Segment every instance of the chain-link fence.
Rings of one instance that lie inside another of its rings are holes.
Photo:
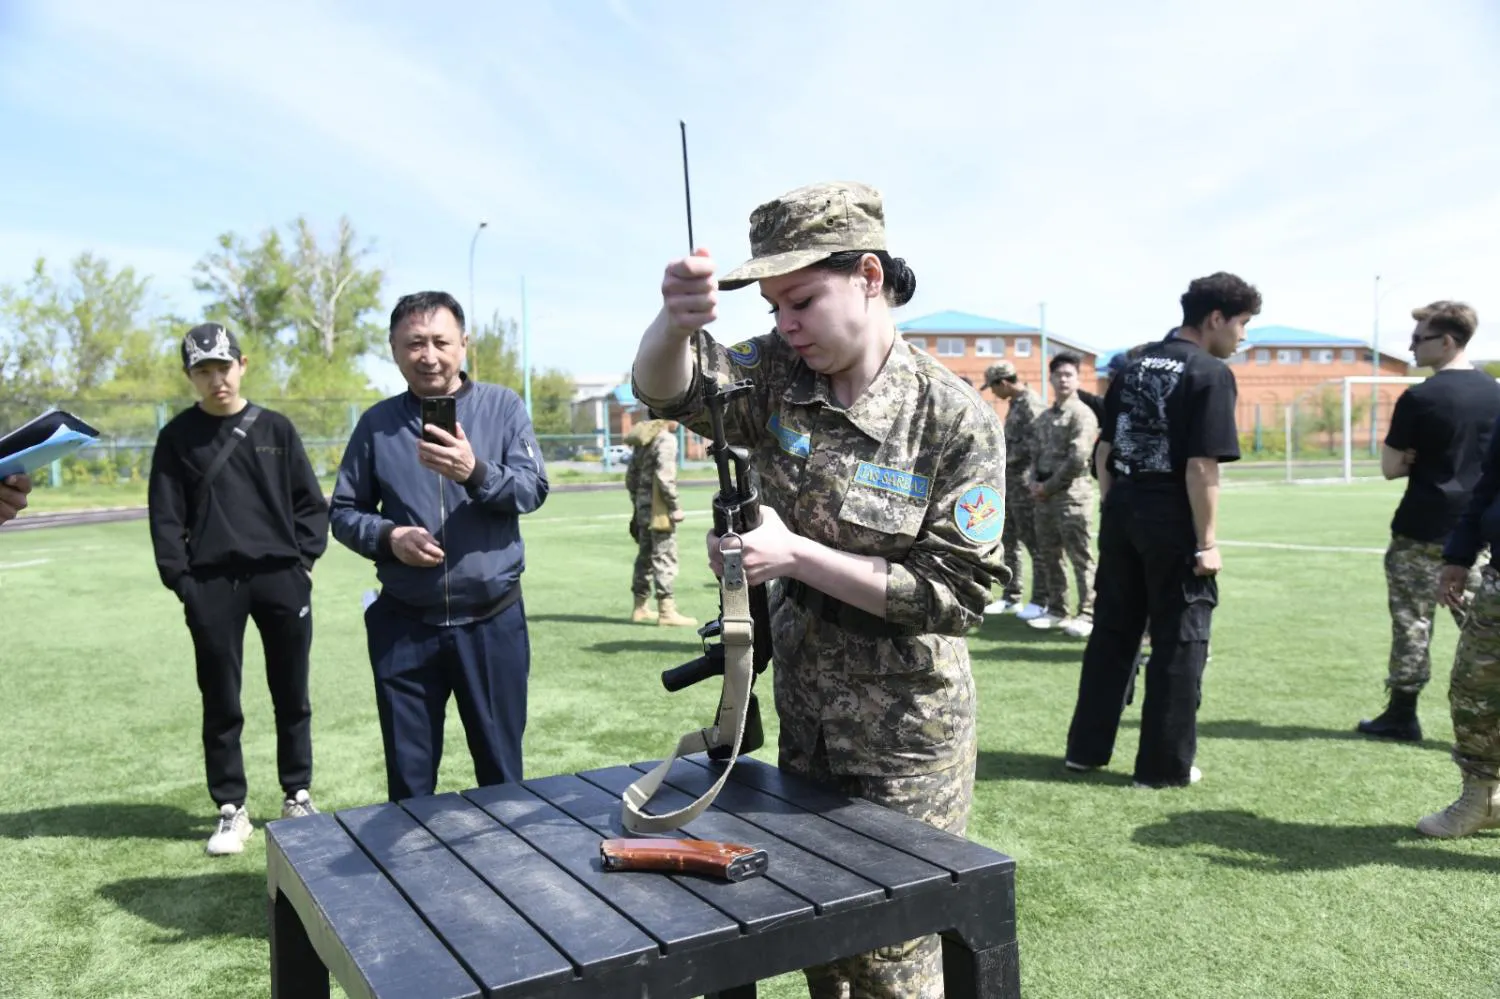
[[[157,433],[175,415],[194,403],[189,398],[158,401],[69,399],[43,401],[0,399],[0,433],[7,432],[50,408],[64,409],[100,430],[99,440],[57,463],[35,479],[39,487],[88,484],[104,485],[143,482],[148,478]],[[321,478],[333,476],[358,418],[376,399],[355,400],[335,399],[257,398],[257,404],[284,414],[297,428],[312,465]],[[538,435],[537,439],[547,464],[604,472],[622,472],[630,450],[615,436],[601,429],[593,433]]]

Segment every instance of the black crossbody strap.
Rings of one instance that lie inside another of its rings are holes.
[[[232,431],[228,439],[215,456],[199,485],[200,492],[205,495],[223,468],[238,443],[247,436],[260,412],[260,408],[249,404],[242,420]]]
[[[205,473],[197,488],[197,516],[195,520],[200,524],[207,508],[207,500],[211,486],[222,470],[238,443],[247,437],[250,430],[261,411],[258,406],[248,405],[243,417],[239,424],[233,428],[228,438],[217,453]],[[195,524],[194,537],[198,533]]]

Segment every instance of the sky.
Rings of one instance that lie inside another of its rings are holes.
[[[692,0],[570,0],[566,3],[380,2],[137,3],[0,0],[0,283],[22,280],[39,254],[59,264],[87,249],[152,276],[153,307],[196,317],[204,304],[191,285],[192,266],[226,230],[250,237],[304,215],[327,236],[348,215],[388,277],[385,310],[404,292],[442,287],[479,314],[523,318],[522,284],[534,366],[585,375],[626,375],[640,334],[659,308],[663,267],[688,249],[679,120],[687,123],[694,238],[727,270],[748,256],[748,217],[756,205],[809,182],[856,179],[884,196],[890,248],[916,271],[918,293],[897,320],[953,309],[1029,324],[1044,310],[1049,331],[1106,350],[1157,337],[1180,320],[1178,299],[1192,277],[1228,269],[1257,285],[1266,303],[1258,322],[1370,339],[1378,311],[1382,349],[1404,350],[1413,307],[1441,297],[1469,301],[1482,319],[1473,354],[1500,358],[1500,32],[1500,4],[1489,0],[1274,0],[1052,4],[810,0],[715,5]],[[773,327],[755,286],[722,295],[715,335],[729,342]],[[371,367],[384,388],[400,385],[391,364]]]

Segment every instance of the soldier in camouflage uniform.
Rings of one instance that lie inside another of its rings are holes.
[[[727,437],[750,450],[763,486],[763,524],[742,538],[748,582],[779,581],[771,596],[775,701],[780,723],[779,765],[961,835],[967,824],[976,764],[975,691],[964,633],[979,623],[992,585],[1009,581],[1003,557],[1005,440],[998,417],[971,386],[896,336],[889,308],[907,302],[916,284],[910,268],[887,252],[879,193],[864,185],[839,183],[804,187],[756,209],[751,218],[753,259],[716,282],[706,250],[669,264],[663,284],[664,309],[643,337],[633,370],[634,391],[657,415],[679,419],[699,433],[710,432],[701,394],[705,378],[752,381],[754,389],[731,403],[725,415]],[[940,938],[930,936],[805,971],[812,997],[929,997],[943,995]],[[701,328],[714,320],[716,289],[733,290],[756,281],[777,317],[777,332],[725,347]],[[710,561],[720,571],[719,540],[709,535]]]
[[[1078,371],[1082,359],[1067,351],[1054,356],[1049,366],[1055,399],[1036,420],[1036,459],[1028,482],[1036,504],[1036,537],[1047,602],[1044,614],[1027,622],[1038,629],[1060,628],[1073,637],[1086,637],[1092,629],[1093,585],[1092,514],[1098,502],[1095,481],[1089,474],[1089,465],[1099,425],[1091,409],[1077,397]],[[1078,600],[1076,616],[1067,615],[1068,579],[1067,567],[1071,561]]]
[[[985,384],[998,398],[1010,401],[1004,427],[1006,446],[1006,514],[1002,542],[1010,578],[1001,601],[986,607],[986,613],[1018,613],[1025,619],[1041,615],[1048,602],[1039,563],[1035,531],[1035,508],[1027,482],[1034,462],[1034,423],[1045,407],[1039,396],[1020,378],[1013,363],[1001,360],[986,369]],[[1031,603],[1023,607],[1021,552],[1023,545],[1031,562],[1032,572]]]
[[[1434,837],[1459,837],[1489,828],[1500,828],[1500,574],[1494,556],[1500,548],[1500,424],[1499,420],[1490,431],[1481,466],[1481,474],[1464,509],[1448,535],[1443,552],[1444,566],[1439,576],[1438,597],[1448,608],[1468,609],[1450,676],[1449,703],[1454,735],[1452,754],[1461,772],[1463,785],[1460,797],[1445,809],[1421,819],[1418,831]],[[1477,327],[1477,317],[1469,307],[1444,301],[1413,313],[1420,322],[1413,344],[1424,330],[1430,335],[1460,333],[1464,344]],[[1470,602],[1466,593],[1472,570],[1487,545],[1491,558],[1482,571],[1480,587]]]
[[[638,546],[632,582],[634,601],[632,622],[654,621],[661,626],[696,626],[697,622],[677,612],[672,587],[678,570],[678,555],[674,528],[684,517],[678,498],[676,478],[677,452],[676,421],[647,420],[633,428],[624,440],[633,448],[626,475],[626,488],[632,497],[634,510],[629,529]],[[648,606],[654,582],[659,611],[653,613]]]
[[[1416,709],[1417,699],[1431,677],[1429,651],[1437,605],[1436,585],[1442,568],[1444,542],[1478,481],[1491,429],[1500,415],[1500,388],[1494,378],[1468,361],[1465,347],[1478,326],[1473,309],[1453,303],[1435,303],[1413,312],[1419,323],[1410,341],[1416,367],[1432,368],[1433,376],[1408,388],[1397,400],[1382,451],[1382,471],[1388,479],[1406,478],[1406,487],[1391,521],[1391,534],[1385,564],[1393,636],[1387,670],[1388,706],[1379,716],[1358,722],[1357,730],[1367,735],[1403,741],[1422,741],[1422,732]],[[1468,597],[1481,585],[1477,568],[1468,575]],[[1462,629],[1464,612],[1455,606],[1454,620]]]

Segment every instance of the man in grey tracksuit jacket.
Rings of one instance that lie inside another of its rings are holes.
[[[517,518],[542,506],[550,487],[530,420],[518,395],[506,387],[472,381],[456,368],[444,387],[440,376],[408,373],[401,352],[409,323],[393,321],[392,343],[412,389],[379,402],[361,416],[345,452],[330,505],[331,532],[339,542],[374,562],[381,592],[364,614],[385,751],[390,801],[433,793],[442,752],[444,716],[450,691],[456,696],[479,786],[521,780],[530,644],[520,586],[525,554]],[[423,444],[420,394],[455,396],[459,439],[443,436],[448,447]],[[465,446],[472,455],[472,470],[465,473],[468,457],[453,470],[444,455],[462,454]],[[437,379],[438,391],[424,391],[423,378]],[[441,305],[463,319],[456,302]]]

